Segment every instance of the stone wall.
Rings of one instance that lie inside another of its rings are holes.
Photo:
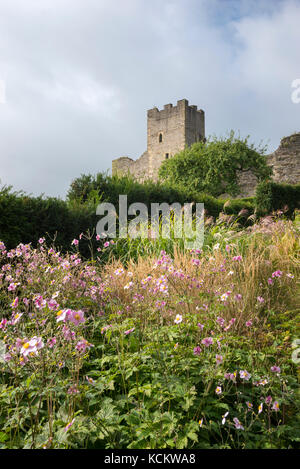
[[[282,138],[279,146],[277,150],[271,154],[266,156],[268,165],[273,169],[273,173],[272,180],[278,183],[300,184],[300,132],[287,137]],[[251,171],[246,172],[240,172],[238,176],[239,185],[243,188],[238,197],[249,197],[254,196],[257,184],[257,179]]]
[[[288,137],[282,138],[280,145],[276,151],[267,157],[268,163],[273,169],[273,180],[277,182],[293,184],[300,183],[300,132],[292,135]]]
[[[128,157],[121,157],[112,161],[112,175],[125,175],[129,174],[133,175],[138,181],[142,182],[149,178],[149,155],[147,151],[142,154],[142,155],[139,159],[135,160]]]

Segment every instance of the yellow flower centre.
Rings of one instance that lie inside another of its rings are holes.
[[[24,344],[23,347],[25,349],[29,348],[30,344],[29,346],[29,342],[28,342]]]

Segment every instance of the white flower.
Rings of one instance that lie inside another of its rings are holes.
[[[175,320],[173,321],[177,324],[181,323],[183,319],[181,315],[177,314]]]
[[[224,425],[226,421],[227,415],[228,417],[229,412],[226,412],[222,417],[222,425]]]

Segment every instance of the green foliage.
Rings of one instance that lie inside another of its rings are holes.
[[[212,216],[215,220],[221,212],[235,217],[232,221],[237,220],[243,225],[247,224],[249,218],[254,212],[253,199],[238,199],[225,202],[212,196],[202,193],[151,181],[141,184],[128,177],[119,178],[107,176],[100,173],[93,177],[89,175],[77,179],[72,183],[67,202],[57,198],[33,197],[21,192],[13,192],[10,187],[3,188],[0,192],[0,238],[10,248],[19,244],[31,242],[35,246],[40,238],[45,236],[64,252],[68,250],[73,239],[81,233],[95,233],[97,221],[96,210],[97,204],[103,201],[113,203],[118,213],[119,195],[127,194],[128,205],[135,202],[144,202],[147,206],[150,215],[152,202],[171,204],[177,202],[182,205],[188,202],[203,203],[207,219]],[[136,259],[138,255],[146,255],[146,253],[153,252],[153,245],[146,240],[141,244],[138,239],[132,241],[127,240],[119,240],[114,250],[115,257],[123,259],[132,257]],[[94,237],[89,237],[89,243],[80,243],[80,252],[85,257],[91,257],[91,250],[95,250],[96,246]],[[157,244],[155,252],[159,252],[164,249],[170,252],[167,239],[162,244],[160,240]],[[102,258],[107,259],[106,253]],[[173,244],[171,240],[171,249],[173,249]]]
[[[39,238],[47,235],[51,240],[55,240],[55,245],[66,251],[70,246],[71,241],[80,233],[90,228],[95,228],[97,220],[94,207],[86,205],[74,204],[69,205],[65,202],[57,198],[32,197],[21,192],[13,192],[9,186],[0,190],[0,238],[4,241],[8,248],[15,246],[20,243],[27,243],[32,242],[33,246],[37,244]]]
[[[280,184],[270,181],[264,181],[257,186],[256,193],[256,207],[259,215],[264,215],[279,210],[284,212],[288,216],[293,217],[295,210],[300,208],[300,185]]]
[[[267,165],[264,154],[265,148],[260,148],[256,149],[253,144],[248,144],[249,137],[242,139],[235,137],[233,130],[228,137],[218,139],[214,137],[206,142],[200,142],[196,143],[182,151],[170,159],[164,161],[160,167],[159,174],[162,179],[172,184],[188,187],[198,192],[206,192],[216,197],[224,193],[234,196],[238,195],[240,191],[238,183],[238,170],[243,172],[251,170],[257,176],[258,180],[265,179],[271,175],[271,170]]]
[[[292,362],[293,342],[298,330],[299,312],[292,307],[297,288],[299,237],[297,226],[290,221],[276,221],[268,233],[255,230],[236,231],[221,221],[210,228],[211,240],[201,251],[177,254],[177,259],[149,249],[144,258],[130,264],[127,269],[114,261],[103,268],[95,261],[83,261],[72,253],[63,256],[43,243],[36,249],[23,245],[8,253],[0,244],[0,263],[4,277],[0,287],[1,310],[0,324],[0,449],[12,448],[181,449],[230,448],[235,449],[298,448],[300,443],[299,406],[296,362]],[[40,347],[26,354],[30,340],[39,338]]]

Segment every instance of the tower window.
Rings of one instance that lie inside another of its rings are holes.
[[[165,156],[166,159],[170,158],[169,157],[169,153],[166,153]]]
[[[160,133],[159,136],[159,143],[163,142],[162,141],[162,133]]]

